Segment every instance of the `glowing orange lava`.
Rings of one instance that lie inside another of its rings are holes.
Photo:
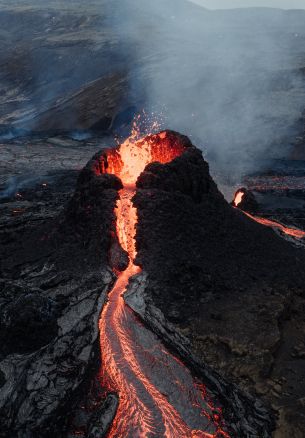
[[[240,191],[236,193],[234,201],[234,205],[237,207],[242,201],[244,196],[244,192]]]
[[[244,212],[247,216],[259,223],[266,226],[273,228],[276,228],[280,230],[285,234],[297,238],[304,238],[305,236],[305,231],[300,230],[298,229],[292,228],[285,226],[278,222],[268,219],[260,217],[254,216],[246,212]]]
[[[158,340],[150,350],[145,343],[141,346],[133,336],[134,325],[138,325],[138,337],[144,336],[147,330],[147,336],[155,336],[141,325],[129,307],[125,305],[122,295],[127,287],[130,277],[140,272],[140,268],[135,265],[133,261],[136,255],[135,238],[137,212],[132,203],[132,198],[136,190],[135,181],[148,163],[155,160],[165,164],[183,153],[183,147],[166,148],[166,133],[162,133],[157,136],[154,144],[148,140],[138,141],[132,138],[123,143],[116,152],[110,151],[107,157],[108,167],[104,171],[108,173],[114,172],[122,180],[124,187],[119,193],[120,197],[116,207],[117,233],[121,245],[129,254],[130,262],[128,267],[119,277],[109,296],[109,301],[103,310],[100,322],[100,332],[102,359],[102,384],[119,395],[119,405],[117,413],[108,436],[112,438],[160,437],[175,438],[205,438],[228,437],[227,433],[222,431],[219,420],[220,410],[216,410],[206,398],[206,392],[196,387],[188,370],[167,351]],[[173,380],[170,392],[185,391],[184,395],[175,404],[170,401],[170,396],[165,394],[150,380],[148,367],[139,360],[141,355],[152,361],[152,368],[164,367],[164,380],[167,373]],[[184,402],[189,400],[189,407],[198,414],[201,424],[207,425],[205,430],[189,425],[185,414],[181,414],[178,410]],[[171,362],[175,364],[180,374],[184,376],[181,381],[169,370]],[[192,382],[190,388],[184,389],[184,381]]]
[[[136,132],[114,151],[109,151],[107,159],[107,168],[105,168],[103,172],[117,175],[123,183],[124,187],[130,186],[134,187],[138,177],[144,170],[147,165],[152,162],[158,162],[164,164],[169,162],[183,153],[185,149],[183,145],[177,144],[173,147],[167,147],[167,134],[165,131],[156,135],[144,138],[143,140],[137,140],[136,136]]]

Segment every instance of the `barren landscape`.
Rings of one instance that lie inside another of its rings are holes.
[[[183,0],[149,3],[129,0],[122,4],[118,2],[52,2],[0,1],[0,345],[0,436],[6,438],[136,436],[148,436],[238,438],[303,438],[305,427],[305,293],[304,289],[305,173],[305,11],[284,11],[273,9],[210,11]],[[124,180],[124,165],[137,178]],[[126,140],[132,163],[122,154]],[[242,188],[241,202],[233,202],[237,190]],[[130,230],[135,208],[137,220]],[[128,404],[130,387],[134,403]]]

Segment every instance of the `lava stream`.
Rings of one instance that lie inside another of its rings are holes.
[[[291,236],[295,238],[301,239],[305,237],[305,231],[299,229],[288,227],[276,221],[269,219],[257,216],[255,216],[243,210],[241,210],[243,213],[253,220],[265,226],[278,229],[285,234]],[[236,192],[235,197],[233,202],[234,206],[238,208],[242,201],[243,201],[245,194],[242,190],[240,190]]]
[[[285,234],[300,239],[305,237],[305,231],[285,226],[278,222],[268,219],[256,216],[254,216],[246,212],[244,212],[247,216],[259,223],[266,226],[273,228],[277,228]]]
[[[130,277],[141,271],[133,262],[136,255],[135,240],[135,228],[137,220],[137,213],[132,203],[132,198],[135,192],[135,182],[138,175],[143,171],[146,164],[153,159],[150,148],[146,147],[138,153],[139,145],[130,142],[129,154],[124,156],[124,146],[120,156],[121,164],[112,163],[112,169],[119,169],[117,173],[124,185],[124,189],[120,191],[120,198],[116,207],[117,225],[117,234],[122,248],[128,252],[130,259],[129,267],[119,275],[118,279],[109,296],[109,301],[103,310],[100,321],[100,337],[102,357],[102,384],[119,395],[119,406],[108,437],[131,437],[204,438],[229,437],[221,428],[221,410],[213,406],[207,393],[192,377],[188,369],[177,359],[167,351],[159,339],[141,323],[134,313],[125,303],[122,295],[126,289]],[[174,158],[175,153],[163,154],[160,161],[167,162]],[[128,160],[124,169],[124,160]]]

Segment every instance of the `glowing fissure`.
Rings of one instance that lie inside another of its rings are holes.
[[[128,252],[130,260],[127,270],[119,274],[118,279],[109,296],[109,301],[103,310],[100,321],[100,332],[102,359],[101,377],[102,383],[108,390],[116,392],[119,396],[119,407],[108,437],[156,437],[181,438],[193,437],[204,438],[229,437],[221,428],[222,421],[220,408],[214,408],[208,397],[205,389],[194,381],[188,369],[178,360],[168,352],[158,338],[141,323],[131,309],[125,305],[122,295],[127,287],[130,277],[140,272],[140,268],[135,265],[133,261],[136,255],[135,234],[138,213],[131,202],[136,189],[135,184],[137,178],[149,162],[156,161],[166,163],[182,153],[184,149],[167,150],[165,141],[163,151],[155,145],[131,139],[123,144],[118,151],[109,153],[107,173],[113,172],[122,180],[124,188],[120,191],[116,211],[117,223],[117,234],[122,248]],[[165,140],[165,135],[161,133],[158,140]]]

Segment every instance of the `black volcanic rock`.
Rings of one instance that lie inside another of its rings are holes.
[[[100,161],[106,158],[106,152],[99,152],[91,159],[79,175],[74,194],[62,216],[57,232],[55,236],[55,240],[62,239],[67,243],[60,251],[59,259],[71,267],[85,264],[90,269],[94,268],[97,269],[101,266],[108,264],[110,254],[110,262],[113,267],[124,269],[124,267],[128,262],[122,249],[118,245],[117,239],[115,235],[115,221],[114,210],[116,201],[118,198],[118,192],[122,187],[121,181],[114,175],[101,173],[100,165]],[[66,253],[67,250],[72,256]]]
[[[197,149],[191,148],[180,157],[165,165],[152,164],[147,167],[137,182],[138,189],[133,201],[138,210],[137,241],[137,263],[143,268],[144,284],[138,293],[138,299],[128,298],[127,302],[152,326],[175,345],[175,333],[185,339],[190,352],[202,362],[208,364],[229,379],[256,395],[260,395],[282,413],[281,404],[285,397],[280,394],[274,398],[274,385],[281,380],[283,388],[295,387],[296,378],[284,368],[288,365],[287,353],[291,347],[288,341],[284,321],[290,318],[295,301],[304,298],[304,274],[305,253],[280,237],[272,230],[255,222],[227,203],[210,177],[208,166]],[[302,419],[296,411],[294,419],[284,426],[297,436],[302,427]],[[295,388],[287,399],[294,404],[301,395],[302,390]],[[297,338],[295,333],[290,342],[294,344]]]
[[[40,188],[22,192],[22,202],[26,203],[26,198],[30,197],[31,209],[23,215],[10,216],[10,211],[17,201],[11,200],[3,204],[0,217],[1,266],[0,277],[0,387],[0,436],[4,438],[23,437],[33,438],[66,437],[71,415],[84,401],[89,399],[88,385],[98,374],[100,351],[98,323],[101,311],[114,280],[114,276],[108,266],[109,253],[115,239],[113,235],[114,223],[113,210],[121,183],[115,176],[96,174],[93,159],[80,173],[75,187],[75,174],[70,181],[68,173],[53,181],[49,188]],[[92,433],[98,424],[105,429],[115,414],[116,399],[111,395],[109,403],[103,407],[104,395],[91,403],[83,427]],[[120,260],[123,251],[116,250]]]
[[[0,364],[2,383],[0,401],[0,409],[1,437],[25,436],[30,437],[39,437],[64,436],[65,429],[69,415],[79,400],[81,388],[93,377],[89,374],[93,363],[99,363],[99,343],[98,320],[109,287],[112,283],[112,275],[105,271],[96,276],[83,274],[83,281],[60,283],[52,292],[52,296],[66,295],[67,304],[56,320],[57,330],[42,348],[36,343],[36,350],[22,354],[20,346],[18,353],[11,353],[1,357]],[[26,329],[22,335],[19,330],[20,342],[27,334]]]
[[[208,167],[199,150],[191,149],[170,163],[163,165],[157,163],[149,164],[137,181],[138,189],[133,201],[138,209],[137,244],[138,253],[137,262],[146,270],[158,271],[164,263],[174,268],[180,277],[186,273],[176,269],[177,264],[185,267],[192,266],[190,272],[191,278],[203,277],[206,272],[205,284],[218,285],[220,290],[230,290],[235,287],[247,289],[255,283],[268,286],[272,282],[275,288],[282,284],[302,287],[303,276],[300,259],[304,260],[303,250],[297,250],[269,229],[251,220],[226,202],[209,175]],[[170,274],[164,268],[159,272],[166,277]],[[281,269],[277,269],[280,263]]]
[[[57,321],[59,314],[56,304],[53,300],[36,292],[22,295],[10,303],[5,307],[0,319],[0,328],[1,350],[4,349],[1,355],[15,352],[20,354],[29,353],[39,349],[50,342],[56,336],[58,328]]]
[[[213,193],[216,197],[221,196],[217,189],[215,184],[208,172],[208,167],[207,163],[200,163],[201,153],[198,149],[193,148],[189,148],[182,157],[176,158],[174,162],[164,165],[156,162],[148,165],[145,170],[138,179],[137,186],[140,189],[159,189],[170,193],[177,192],[191,197],[196,204],[201,202],[203,194],[209,192]]]

